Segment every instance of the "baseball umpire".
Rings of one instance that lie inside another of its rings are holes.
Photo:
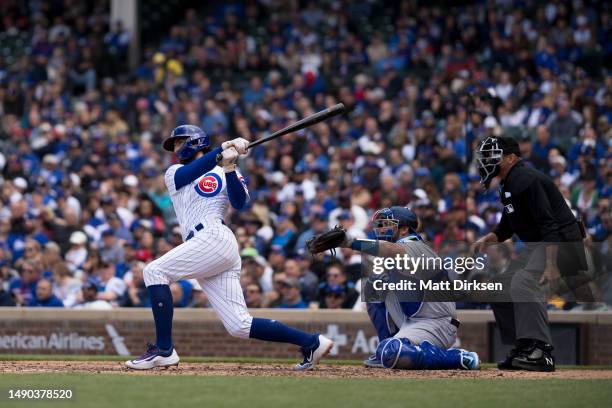
[[[584,233],[581,224],[575,217],[553,181],[521,159],[518,142],[509,137],[488,137],[479,144],[475,155],[483,186],[487,189],[494,178],[500,177],[500,199],[503,206],[502,217],[494,231],[479,239],[473,246],[474,252],[481,252],[488,243],[503,242],[515,235],[523,242],[524,248],[519,257],[520,268],[514,270],[512,278],[512,302],[500,302],[491,304],[504,341],[515,345],[504,361],[498,363],[499,369],[521,369],[533,371],[555,371],[555,365],[546,305],[546,296],[541,284],[558,285],[560,279],[577,274],[577,270],[587,270],[586,258],[582,244]]]

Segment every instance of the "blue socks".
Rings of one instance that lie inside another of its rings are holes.
[[[156,329],[156,344],[162,353],[166,352],[170,354],[173,347],[171,333],[172,335],[173,303],[171,292],[168,285],[152,285],[147,288],[149,293]],[[304,348],[313,348],[318,346],[318,334],[310,334],[287,326],[277,321],[263,318],[253,318],[249,336],[251,338],[268,341],[289,343],[297,345]]]
[[[154,317],[156,332],[156,344],[162,353],[167,352],[169,356],[173,349],[172,339],[173,300],[169,285],[152,285],[147,288],[150,298],[151,306]]]
[[[304,348],[313,348],[318,346],[318,334],[310,334],[290,327],[275,320],[260,318],[253,318],[249,336],[251,338],[267,341],[289,343],[294,344]]]

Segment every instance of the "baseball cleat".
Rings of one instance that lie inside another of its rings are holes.
[[[477,353],[461,349],[461,368],[468,370],[476,370],[480,369],[479,362],[479,358]]]
[[[146,352],[138,358],[132,360],[126,361],[125,365],[129,368],[139,370],[143,370],[152,369],[158,367],[163,367],[178,366],[179,361],[179,357],[175,349],[173,348],[171,353],[167,356],[162,354],[159,348],[155,345],[148,343]]]
[[[555,360],[552,354],[553,347],[548,344],[540,343],[532,345],[532,347],[521,350],[512,360],[512,366],[516,368],[530,371],[549,372],[555,372]]]
[[[295,366],[294,369],[298,371],[304,371],[312,369],[322,358],[330,352],[334,344],[332,340],[329,339],[322,335],[318,335],[318,343],[316,347],[310,348],[302,348],[301,351],[304,357],[303,361]]]
[[[509,351],[509,352],[505,358],[505,359],[497,362],[497,368],[501,370],[517,370],[518,368],[513,366],[512,363],[513,359],[517,356],[518,356],[518,348],[514,348]]]
[[[367,368],[384,368],[384,366],[381,362],[380,359],[377,358],[376,354],[372,354],[367,359],[363,361],[363,365]]]

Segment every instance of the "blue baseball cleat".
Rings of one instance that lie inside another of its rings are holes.
[[[175,349],[173,348],[171,353],[166,356],[162,354],[159,348],[155,345],[148,343],[146,352],[136,359],[130,360],[125,363],[126,367],[138,370],[143,370],[152,369],[158,367],[178,366],[179,361],[179,357]]]
[[[468,370],[480,370],[479,362],[479,358],[477,353],[468,351],[461,348],[461,368]]]
[[[311,348],[302,348],[301,351],[304,357],[303,361],[295,366],[294,369],[298,371],[304,371],[312,369],[321,359],[330,352],[334,344],[332,340],[329,339],[322,335],[318,335],[318,343],[315,347]]]
[[[384,366],[376,354],[372,354],[367,359],[363,361],[363,365],[367,368],[385,368]]]

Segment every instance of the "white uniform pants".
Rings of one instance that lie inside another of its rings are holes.
[[[220,224],[207,227],[197,233],[189,240],[176,247],[159,258],[146,265],[143,273],[146,286],[157,285],[168,285],[179,280],[196,279],[207,296],[213,308],[229,333],[233,336],[248,339],[252,322],[252,318],[248,312],[240,284],[241,260],[236,239],[232,231],[226,225]]]

